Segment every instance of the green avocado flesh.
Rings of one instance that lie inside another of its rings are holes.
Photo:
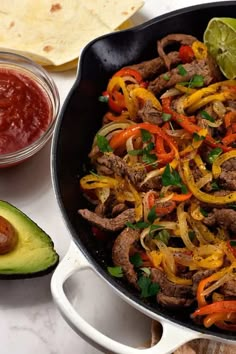
[[[47,274],[55,268],[60,258],[54,249],[54,245],[50,237],[35,223],[27,216],[18,209],[5,201],[0,201],[0,215],[6,219],[16,230],[18,237],[17,243],[14,249],[8,253],[0,255],[0,278],[23,278],[37,276]]]

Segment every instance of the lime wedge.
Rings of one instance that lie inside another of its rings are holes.
[[[209,51],[209,52],[215,59],[225,77],[229,79],[233,79],[236,78],[236,18],[212,18],[209,22],[204,34],[203,40]]]

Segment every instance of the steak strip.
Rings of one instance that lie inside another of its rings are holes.
[[[135,222],[135,214],[134,209],[127,209],[117,216],[113,218],[108,218],[102,217],[91,211],[87,209],[81,209],[77,211],[80,215],[90,223],[105,231],[109,231],[113,232],[118,231],[124,228],[127,222],[131,222],[131,223]]]
[[[139,72],[144,80],[151,80],[166,71],[166,66],[164,61],[162,58],[158,57],[151,60],[146,61],[133,65],[129,66],[129,68],[131,68]],[[181,62],[178,51],[174,51],[167,54],[167,57],[171,67],[178,65]]]
[[[176,42],[179,42],[180,45],[187,45],[191,46],[194,41],[197,41],[197,38],[193,36],[184,34],[171,34],[166,36],[157,42],[157,48],[159,56],[163,59],[164,62],[167,69],[170,70],[171,64],[168,55],[165,54],[164,48],[167,46]]]
[[[225,209],[227,208],[218,209],[214,208],[211,213],[207,214],[209,215],[203,219],[203,223],[208,226],[213,226],[217,225],[223,228],[223,229],[227,229],[233,232],[234,233],[236,233],[236,211],[232,209]]]
[[[204,85],[207,86],[216,79],[216,74],[213,66],[212,65],[212,61],[203,59],[201,60],[195,60],[190,63],[184,64],[181,66],[185,69],[186,73],[185,75],[181,75],[178,68],[175,68],[165,73],[169,77],[169,81],[165,79],[164,75],[159,76],[154,80],[149,83],[148,89],[156,95],[165,89],[170,88],[181,82],[187,82],[196,75],[201,75],[204,80]]]
[[[123,270],[125,276],[129,282],[137,288],[138,288],[137,282],[138,278],[137,277],[137,273],[135,272],[133,264],[130,261],[130,250],[133,245],[139,238],[140,231],[131,229],[130,228],[126,228],[119,234],[114,243],[112,250],[112,256],[113,262],[115,266],[121,266]]]

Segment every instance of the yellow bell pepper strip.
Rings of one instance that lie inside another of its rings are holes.
[[[159,251],[150,251],[152,252],[147,252],[148,257],[150,258],[151,262],[155,268],[157,268],[161,265],[163,258],[163,254]]]
[[[213,313],[227,313],[236,312],[236,301],[234,300],[223,300],[225,301],[220,301],[210,304],[204,306],[196,310],[191,316],[193,318],[194,318],[201,315],[207,315]]]
[[[191,134],[197,133],[198,134],[202,129],[201,127],[195,124],[189,119],[191,117],[188,117],[182,114],[180,114],[172,110],[171,105],[171,99],[172,98],[168,97],[167,98],[163,98],[162,101],[163,112],[167,113],[172,115],[172,119],[176,122],[184,129]],[[228,151],[232,149],[216,142],[208,133],[204,141],[212,147],[219,147],[224,151]]]
[[[202,59],[206,59],[208,55],[208,51],[206,45],[203,43],[199,41],[194,41],[192,44],[192,48],[195,58],[200,60]]]
[[[134,197],[135,202],[135,221],[138,222],[141,218],[142,220],[143,214],[143,210],[142,199],[138,192],[130,182],[128,182],[128,185],[130,190]]]
[[[176,89],[183,93],[190,94],[192,94],[198,90],[188,87],[184,86],[180,84],[176,84],[175,87]]]
[[[164,259],[162,263],[162,265],[166,274],[168,279],[172,282],[177,284],[188,285],[192,285],[192,280],[190,279],[182,278],[178,277],[172,272],[168,266],[167,262],[165,260],[165,255],[163,255]]]
[[[81,187],[86,190],[87,189],[106,188],[116,188],[118,185],[118,181],[114,178],[106,176],[101,176],[90,174],[81,178],[80,183]]]
[[[214,178],[216,179],[220,176],[221,172],[221,165],[226,161],[232,158],[235,158],[236,156],[236,149],[235,149],[221,155],[214,160],[212,166],[212,173]]]
[[[215,204],[219,205],[231,203],[236,202],[236,192],[234,192],[230,193],[225,196],[217,196],[213,195],[203,192],[197,187],[192,173],[189,166],[189,161],[184,161],[183,164],[183,171],[185,180],[188,188],[197,199],[203,202],[205,202],[211,204]]]
[[[135,78],[136,82],[140,84],[143,80],[141,75],[137,70],[130,68],[126,67],[128,68],[123,68],[117,71],[113,76],[114,77],[119,77],[130,76],[134,78]]]
[[[198,168],[201,172],[203,176],[207,174],[208,174],[208,170],[206,168],[205,164],[202,159],[200,155],[198,153],[196,156],[195,154],[194,160]]]
[[[162,107],[160,103],[153,93],[142,87],[139,87],[134,89],[129,92],[131,98],[136,100],[138,99],[142,99],[144,102],[149,101],[152,103],[153,107],[155,107],[157,110],[162,111]]]
[[[194,261],[198,268],[211,269],[215,269],[221,267],[223,264],[224,259],[224,255],[222,251],[218,250],[220,251],[217,251],[213,254],[207,257],[206,258],[197,256],[193,256],[193,261]]]
[[[188,110],[187,110],[189,114],[191,114],[198,110],[202,107],[205,106],[213,101],[220,101],[222,102],[231,99],[235,99],[236,97],[236,93],[235,93],[230,90],[222,92],[213,94],[203,98],[201,100],[190,106],[189,106]]]
[[[181,157],[186,155],[191,152],[198,149],[202,144],[208,133],[207,129],[200,129],[198,133],[194,133],[197,134],[198,139],[197,140],[195,136],[193,136],[193,139],[190,145],[187,146],[184,150],[180,151],[180,155]]]
[[[125,106],[127,109],[131,118],[135,118],[136,108],[133,101],[130,97],[126,85],[124,81],[121,77],[115,77],[113,76],[110,80],[107,87],[107,91],[110,97],[112,97],[113,94],[114,96],[114,92],[118,92],[120,94],[119,90],[121,89],[123,93],[124,98]],[[119,96],[116,93],[117,97]]]
[[[188,107],[193,105],[200,101],[201,101],[202,98],[208,95],[213,94],[221,87],[226,86],[235,86],[236,84],[236,80],[226,80],[216,83],[215,83],[207,87],[205,87],[196,91],[196,92],[189,96],[184,100],[183,105],[184,109],[188,108]]]

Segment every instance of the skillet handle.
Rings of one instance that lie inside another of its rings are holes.
[[[120,343],[108,337],[97,330],[84,320],[74,308],[68,299],[64,291],[63,286],[65,282],[73,273],[88,269],[93,269],[74,243],[72,241],[69,250],[54,272],[51,282],[51,290],[54,301],[62,315],[69,325],[84,339],[92,345],[103,352],[107,352],[117,354],[168,354],[172,352],[183,344],[189,341],[200,337],[199,333],[185,329],[175,324],[169,322],[158,317],[157,320],[162,324],[163,332],[161,340],[154,347],[147,349],[137,349]]]

